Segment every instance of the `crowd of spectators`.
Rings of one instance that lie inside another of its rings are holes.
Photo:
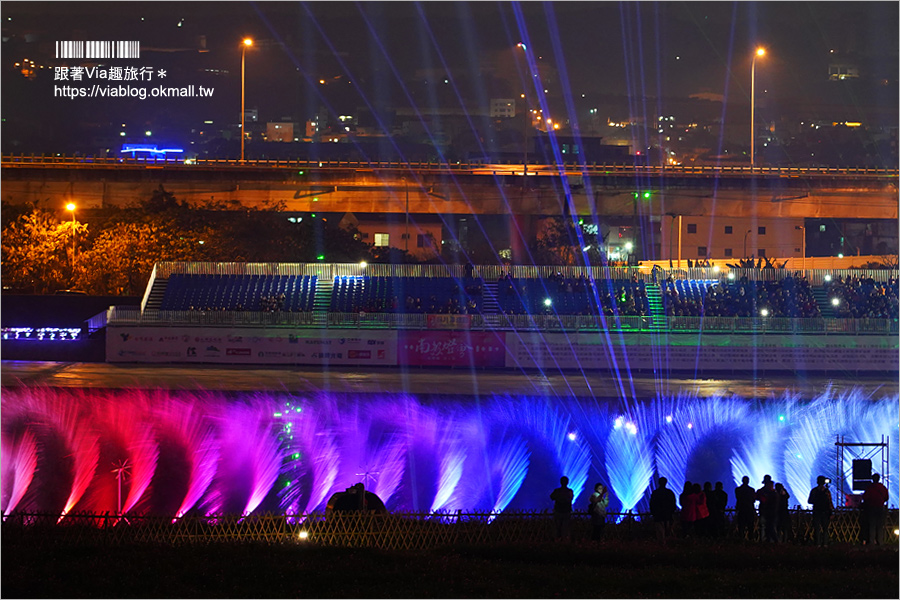
[[[707,286],[705,294],[700,293],[691,297],[683,297],[677,290],[672,281],[667,281],[664,304],[667,316],[753,317],[758,316],[801,318],[814,318],[822,315],[809,282],[804,278],[796,278],[789,276],[777,282],[750,281],[745,276],[735,282],[724,280]]]
[[[609,280],[595,281],[593,285],[586,277],[567,278],[558,273],[544,280],[518,280],[508,277],[502,277],[497,284],[498,301],[501,311],[507,314],[558,314],[595,316],[602,313],[606,316],[648,316],[650,311],[643,282],[634,277],[630,280]]]
[[[871,278],[860,278],[856,276],[849,276],[845,278],[839,277],[825,285],[828,297],[832,303],[834,313],[836,317],[845,318],[898,318],[898,280],[892,277],[887,283],[877,282]],[[834,304],[833,300],[837,298],[838,302]]]

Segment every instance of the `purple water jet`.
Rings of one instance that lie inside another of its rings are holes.
[[[838,396],[828,391],[807,401],[790,394],[764,402],[718,397],[701,399],[687,393],[623,406],[614,400],[498,396],[481,399],[382,394],[354,396],[332,394],[292,395],[284,393],[227,394],[172,391],[70,391],[42,388],[11,388],[3,393],[3,511],[44,511],[62,515],[74,511],[121,511],[136,514],[248,514],[262,510],[297,515],[324,509],[328,497],[362,480],[391,510],[424,512],[493,511],[551,508],[548,495],[560,475],[567,475],[576,494],[576,508],[582,507],[595,479],[610,484],[613,511],[644,510],[654,475],[666,475],[676,488],[683,480],[722,480],[728,489],[745,474],[760,479],[766,472],[785,484],[800,504],[819,473],[834,477],[836,434],[857,442],[887,438],[891,447],[898,447],[898,398],[870,398],[855,390]],[[887,473],[892,505],[897,505],[898,487],[893,473]],[[121,499],[116,499],[116,466],[124,466]]]

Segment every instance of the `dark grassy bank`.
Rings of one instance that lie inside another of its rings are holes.
[[[867,550],[859,546],[837,545],[823,549],[803,546],[726,543],[716,545],[676,543],[664,548],[648,542],[608,543],[601,545],[549,543],[537,545],[460,547],[419,552],[382,551],[371,549],[318,548],[306,545],[223,544],[179,547],[140,545],[118,547],[3,544],[2,561],[2,597],[115,597],[119,598],[288,597],[431,598],[462,597],[689,598],[712,597],[769,598],[898,598],[898,559],[896,546]]]

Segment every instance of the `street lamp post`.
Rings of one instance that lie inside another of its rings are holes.
[[[748,229],[744,236],[743,257],[743,258],[747,258],[746,250],[747,248],[747,236],[753,231],[750,229]]]
[[[66,209],[72,213],[72,256],[71,265],[74,273],[75,265],[76,241],[76,222],[75,215],[76,205],[70,202],[66,205]]]
[[[528,162],[527,132],[528,122],[530,115],[528,111],[528,104],[526,94],[522,93],[519,98],[523,99],[524,108],[523,131],[523,194],[526,189],[527,166]],[[526,59],[525,64],[527,73],[527,48],[525,44],[520,42],[515,46],[522,50]]]
[[[527,139],[528,120],[530,119],[530,114],[525,94],[523,92],[520,96],[523,101],[524,108],[523,109],[523,189],[525,189],[525,178],[527,175],[528,154]]]
[[[750,126],[751,130],[750,149],[750,166],[753,167],[755,162],[755,67],[757,58],[764,56],[766,52],[764,48],[760,47],[754,53],[751,65],[751,122]]]
[[[246,49],[253,45],[253,40],[249,38],[245,38],[242,42],[241,75],[241,129],[240,134],[241,138],[240,149],[241,154],[240,159],[243,163],[245,158],[244,151],[245,125],[245,57]]]
[[[676,219],[678,223],[678,243],[677,266],[680,270],[682,242],[681,244],[682,222],[682,215],[677,215],[673,213],[668,213],[666,214],[672,218],[670,225],[669,242],[669,260],[671,266],[673,257],[672,246],[674,236],[672,232]]]
[[[405,223],[405,250],[408,255],[409,247],[409,195],[408,178],[404,177],[405,190],[406,198]]]
[[[805,230],[805,226],[795,226],[795,230],[799,229],[802,233],[802,243],[801,241],[802,249],[802,267],[805,275],[806,265],[806,243],[805,239],[806,237]]]

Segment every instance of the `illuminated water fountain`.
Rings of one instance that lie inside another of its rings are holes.
[[[729,492],[747,474],[755,484],[767,473],[785,484],[795,503],[803,505],[818,473],[834,477],[837,434],[853,441],[877,441],[887,435],[891,450],[898,448],[898,397],[869,398],[858,392],[836,394],[829,390],[810,401],[789,395],[761,403],[732,397],[699,398],[686,394],[623,406],[618,401],[505,396],[485,398],[417,397],[409,395],[314,395],[115,391],[105,392],[18,388],[5,390],[2,397],[2,510],[47,512],[62,515],[72,511],[177,514],[214,514],[265,511],[298,514],[323,509],[329,496],[361,480],[394,511],[494,511],[550,508],[549,492],[565,474],[576,494],[576,508],[583,508],[594,481],[607,481],[613,493],[612,510],[645,510],[654,475],[665,475],[677,491],[685,481],[723,481]],[[897,473],[890,473],[891,505],[898,504]]]

